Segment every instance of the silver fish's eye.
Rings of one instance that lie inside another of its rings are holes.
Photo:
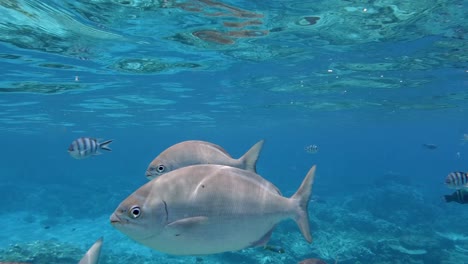
[[[129,211],[129,216],[135,219],[138,218],[141,214],[141,210],[139,206],[133,206]]]
[[[163,165],[158,165],[157,170],[158,173],[163,173],[165,170],[165,166]]]

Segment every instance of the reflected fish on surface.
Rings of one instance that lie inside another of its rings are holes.
[[[179,168],[199,164],[215,164],[235,167],[256,172],[256,164],[261,150],[263,146],[264,140],[259,141],[246,152],[243,156],[238,159],[235,159],[220,146],[206,141],[191,140],[178,143],[168,148],[158,155],[149,165],[146,171],[146,177],[150,180],[156,177]]]
[[[114,140],[108,140],[101,142],[94,138],[84,137],[80,137],[72,142],[69,147],[68,151],[71,156],[76,159],[82,159],[87,158],[94,155],[98,155],[102,154],[98,151],[100,150],[113,151],[107,146]]]
[[[452,172],[446,177],[445,182],[446,186],[453,189],[468,189],[468,174],[465,172]]]
[[[468,191],[466,190],[461,189],[454,192],[450,195],[444,195],[444,198],[446,202],[454,202],[462,204],[464,204],[468,203]]]
[[[290,218],[294,219],[307,242],[311,243],[312,239],[309,225],[308,206],[315,174],[315,165],[311,168],[296,193],[290,198],[283,197],[273,190],[263,182],[258,180],[253,172],[229,166],[204,164],[185,167],[172,171],[145,184],[124,200],[116,209],[110,218],[111,225],[137,242],[161,252],[176,255],[192,255],[213,254],[222,252],[239,250],[249,247],[266,245],[276,224],[283,220]]]

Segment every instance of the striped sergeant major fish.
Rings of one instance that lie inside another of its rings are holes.
[[[100,155],[99,150],[104,150],[111,151],[108,145],[112,142],[112,140],[108,140],[101,142],[98,141],[98,139],[86,137],[80,137],[72,142],[69,147],[68,151],[71,156],[76,159],[83,159],[95,155]]]
[[[446,186],[453,189],[468,189],[468,173],[464,172],[452,172],[446,177],[445,182]]]
[[[444,198],[446,202],[454,202],[462,204],[467,204],[468,202],[468,192],[467,190],[459,189],[461,190],[457,190],[450,195],[444,195]]]

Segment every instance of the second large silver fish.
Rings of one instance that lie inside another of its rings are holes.
[[[156,177],[182,167],[199,164],[214,164],[231,166],[256,172],[256,163],[263,145],[264,141],[262,140],[258,142],[247,151],[243,156],[238,159],[232,158],[230,154],[218,145],[205,141],[191,140],[178,143],[168,148],[158,155],[149,165],[146,171],[146,177],[150,180]]]

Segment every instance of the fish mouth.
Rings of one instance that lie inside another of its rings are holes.
[[[114,213],[113,213],[110,218],[110,222],[112,225],[121,223],[121,219]]]

